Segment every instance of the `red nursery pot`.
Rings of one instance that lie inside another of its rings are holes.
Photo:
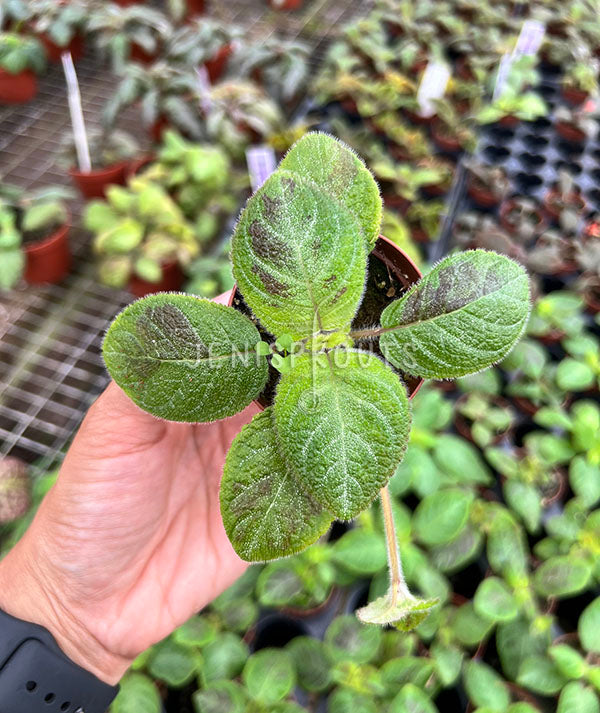
[[[297,10],[301,8],[304,0],[269,0],[269,4],[273,9],[290,11]]]
[[[204,0],[187,0],[187,14],[189,18],[195,15],[202,14],[205,8],[204,5],[205,5]]]
[[[560,209],[554,206],[554,200],[558,194],[556,190],[551,189],[546,195],[544,199],[544,207],[548,215],[555,221],[559,219],[560,213]],[[569,205],[579,214],[585,211],[586,206],[585,199],[579,194],[574,192],[569,195]]]
[[[184,279],[183,273],[177,261],[171,261],[162,266],[162,279],[157,283],[149,282],[135,276],[131,277],[128,288],[131,293],[137,297],[143,297],[149,294],[160,292],[177,291],[181,289]]]
[[[498,123],[500,126],[508,128],[515,128],[519,123],[519,118],[513,115],[506,115],[499,120]]]
[[[205,66],[207,70],[209,77],[211,83],[215,83],[223,74],[229,58],[233,51],[233,48],[231,44],[226,44],[221,47],[213,57],[205,62]]]
[[[149,65],[153,63],[156,59],[158,53],[149,53],[142,47],[135,42],[131,44],[130,51],[130,60],[137,62],[144,65]]]
[[[61,62],[61,56],[63,52],[70,52],[74,61],[81,59],[84,52],[84,40],[83,36],[76,34],[67,46],[61,47],[51,40],[47,34],[42,33],[39,38],[44,47],[47,57],[50,62],[57,63]]]
[[[501,198],[497,196],[490,190],[477,182],[472,180],[467,184],[467,193],[478,206],[489,208],[499,204],[501,200]]]
[[[129,162],[123,161],[105,168],[91,171],[86,173],[70,168],[69,173],[74,183],[82,195],[86,198],[103,198],[106,194],[106,188],[110,185],[125,185],[129,167]]]
[[[556,130],[562,138],[571,143],[584,143],[586,139],[586,135],[584,131],[580,129],[568,122],[562,121],[558,121],[555,125]]]
[[[384,236],[380,235],[371,254],[375,256],[402,284],[407,289],[419,280],[422,274],[410,257],[393,242]],[[406,376],[405,381],[409,398],[413,398],[425,380],[416,377]],[[234,285],[228,300],[228,306],[233,306],[235,299],[238,294],[237,285]],[[260,396],[254,403],[263,411],[269,404]]]
[[[148,128],[148,131],[150,136],[154,142],[158,143],[161,141],[163,132],[167,130],[170,126],[169,120],[165,116],[160,116],[158,120]]]
[[[501,206],[499,215],[501,226],[511,235],[515,233],[516,227],[510,220],[509,216],[515,204],[515,199],[508,199]],[[541,233],[546,225],[546,219],[541,210],[535,208],[536,222],[536,232]]]
[[[139,0],[114,0],[117,4],[123,7],[127,7],[139,3]]]
[[[589,97],[589,92],[573,87],[563,85],[561,89],[561,93],[563,98],[570,104],[575,106],[580,105]]]
[[[24,246],[26,261],[24,277],[27,282],[32,285],[38,285],[48,283],[58,283],[64,279],[69,272],[71,264],[71,258],[68,241],[68,235],[70,227],[70,218],[67,223],[57,229],[46,238],[34,243]]]
[[[37,92],[37,80],[35,74],[30,70],[25,70],[16,74],[11,74],[0,68],[0,103],[18,104],[27,102],[34,98]]]
[[[430,125],[432,138],[436,145],[442,150],[451,153],[456,153],[460,152],[462,148],[460,143],[456,138],[449,136],[445,136],[441,131],[441,122],[439,119],[435,119]]]

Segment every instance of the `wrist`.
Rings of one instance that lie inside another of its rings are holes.
[[[108,651],[91,633],[88,628],[66,604],[69,599],[62,583],[56,581],[44,565],[44,558],[31,552],[23,539],[0,563],[0,609],[14,617],[40,625],[50,632],[63,652],[75,663],[109,685],[116,685],[130,665],[131,661]]]

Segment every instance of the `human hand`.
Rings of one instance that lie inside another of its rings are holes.
[[[231,418],[211,424],[178,424],[161,421],[137,408],[113,381],[91,407],[68,452],[57,481],[44,500],[28,532],[0,564],[0,608],[12,615],[47,627],[70,658],[108,683],[116,684],[136,656],[199,611],[242,574],[246,566],[230,546],[221,521],[218,494],[224,459],[232,439],[258,410],[255,404]]]

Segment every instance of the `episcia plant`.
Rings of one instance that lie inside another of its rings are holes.
[[[387,482],[404,456],[410,432],[411,414],[404,377],[444,379],[479,371],[504,358],[523,333],[530,307],[529,282],[525,269],[505,256],[480,250],[451,255],[382,311],[380,324],[365,328],[353,325],[367,282],[367,258],[379,235],[382,203],[376,182],[361,160],[338,140],[321,133],[308,133],[291,148],[277,170],[247,202],[232,238],[233,273],[247,312],[184,294],[154,294],[129,305],[110,326],[103,345],[104,359],[113,378],[138,406],[163,419],[204,423],[234,415],[260,396],[269,378],[269,360],[281,373],[272,402],[237,434],[226,458],[220,496],[223,524],[236,553],[249,562],[272,560],[300,552],[326,532],[334,519],[351,520],[380,495],[388,548],[391,581],[388,593],[357,612],[361,621],[410,628],[426,616],[437,600],[420,600],[410,594],[403,578]]]

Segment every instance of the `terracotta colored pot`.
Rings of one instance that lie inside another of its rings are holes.
[[[546,212],[552,220],[557,221],[560,215],[560,209],[554,205],[554,202],[559,193],[555,189],[551,189],[544,198],[544,208]],[[581,194],[572,191],[568,198],[569,205],[579,214],[583,213],[586,208],[586,204],[585,200]]]
[[[163,275],[161,280],[157,283],[152,283],[135,276],[131,277],[128,288],[130,292],[137,297],[143,297],[151,293],[162,292],[177,291],[181,289],[184,279],[184,275],[177,261],[173,261],[163,265],[162,270]]]
[[[555,123],[555,128],[559,135],[567,141],[567,142],[580,144],[585,142],[587,137],[585,132],[568,122],[560,121]]]
[[[512,115],[508,115],[503,117],[497,122],[500,126],[508,128],[514,128],[518,125],[520,121],[518,117]]]
[[[351,98],[347,98],[343,100],[342,99],[341,104],[342,108],[346,113],[354,116],[358,115],[358,109],[357,104],[355,100]]]
[[[93,170],[86,173],[81,172],[75,169],[70,169],[69,174],[79,191],[86,199],[95,198],[104,198],[106,195],[106,188],[110,185],[125,185],[130,163],[127,161],[123,161],[101,169]]]
[[[26,260],[24,278],[30,285],[39,285],[49,283],[59,283],[66,277],[69,272],[71,264],[71,258],[68,241],[68,235],[70,228],[70,215],[68,222],[54,231],[50,236],[37,242],[25,245],[24,249]]]
[[[134,61],[146,66],[154,63],[157,57],[157,52],[151,53],[147,52],[143,47],[135,42],[131,44],[130,51],[130,60]]]
[[[141,170],[154,160],[154,155],[148,155],[134,161],[130,162],[126,170],[126,180],[137,175]]]
[[[187,0],[187,18],[204,13],[205,5],[204,0]]]
[[[164,116],[160,116],[158,120],[148,128],[148,131],[150,136],[154,142],[158,143],[162,140],[162,136],[163,132],[170,128],[170,124],[168,119]]]
[[[51,40],[47,33],[39,34],[39,39],[43,45],[46,52],[47,57],[50,62],[57,63],[61,62],[61,56],[63,52],[70,52],[74,61],[80,60],[84,53],[84,39],[82,35],[76,34],[67,46],[61,47]]]
[[[536,414],[540,407],[535,405],[532,401],[524,397],[512,396],[512,401],[522,413],[524,413],[527,415],[532,416]]]
[[[297,10],[301,8],[304,0],[269,0],[270,7],[276,10],[283,10],[290,11]]]
[[[430,125],[432,139],[437,146],[443,151],[450,153],[457,153],[461,151],[462,147],[459,141],[454,137],[444,135],[441,130],[441,121],[436,118]]]
[[[458,76],[462,79],[466,81],[471,81],[475,79],[475,77],[468,63],[468,60],[464,57],[459,57],[456,62],[456,69]]]
[[[587,311],[592,314],[596,314],[600,313],[600,291],[597,289],[590,288],[583,293],[583,298],[586,305]]]
[[[517,227],[510,222],[509,216],[516,202],[515,199],[510,199],[503,202],[501,206],[499,216],[501,225],[509,234],[514,235]],[[543,231],[546,226],[546,218],[542,211],[536,208],[535,213],[537,219],[536,226],[536,235],[539,235]],[[535,236],[531,239],[533,240]]]
[[[589,96],[589,92],[567,85],[563,85],[561,88],[561,94],[564,99],[570,104],[576,106],[581,105]]]
[[[398,194],[392,191],[393,192],[384,192],[382,197],[384,201],[385,206],[389,208],[393,208],[399,211],[402,215],[406,214],[411,205],[411,201],[398,195]]]
[[[564,331],[557,329],[552,329],[548,333],[538,336],[537,339],[548,347],[559,342],[567,335]]]
[[[415,112],[413,112],[407,109],[404,109],[403,112],[407,119],[412,123],[416,125],[423,126],[430,125],[436,118],[435,114],[430,116],[422,116]]]
[[[205,62],[205,66],[207,70],[211,84],[213,84],[220,79],[224,73],[229,58],[233,51],[233,48],[231,44],[226,44],[221,47],[213,57]]]
[[[30,70],[25,70],[17,74],[11,74],[0,68],[0,103],[16,104],[25,103],[34,98],[37,92],[37,79],[34,73]]]
[[[422,274],[410,257],[393,242],[384,236],[380,235],[371,253],[384,264],[407,289],[421,278]],[[406,376],[405,381],[409,398],[413,398],[425,381],[421,378]],[[232,306],[238,293],[237,284],[233,286],[227,305]],[[260,397],[254,402],[262,411],[269,405],[265,400]]]
[[[468,182],[467,188],[467,192],[470,198],[478,205],[482,207],[489,208],[498,205],[501,201],[501,197],[498,196],[486,187],[483,186],[477,181],[472,180]]]
[[[411,227],[411,237],[414,242],[422,244],[430,242],[429,236],[426,231],[421,228],[417,227]]]
[[[451,184],[432,184],[422,186],[421,190],[429,197],[441,197],[447,195],[450,189]]]
[[[140,3],[140,0],[114,0],[117,4],[123,7],[126,7]]]

